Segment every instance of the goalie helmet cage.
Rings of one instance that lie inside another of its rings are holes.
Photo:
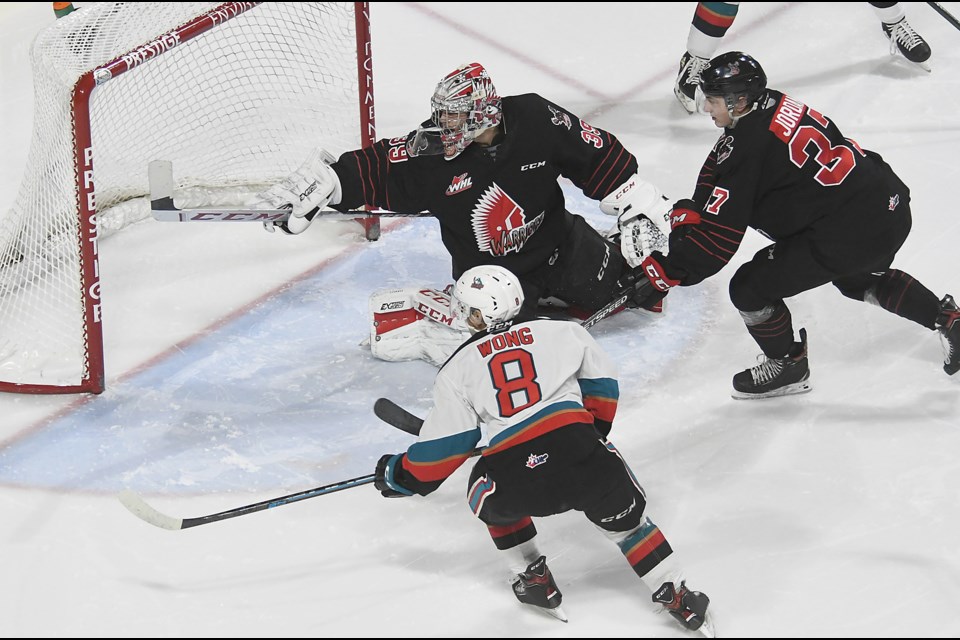
[[[173,161],[177,194],[193,206],[233,205],[296,169],[314,147],[321,144],[335,154],[375,142],[375,130],[368,2],[247,2],[209,3],[162,2],[158,3],[90,3],[51,24],[37,36],[30,50],[34,81],[34,131],[24,177],[11,209],[0,211],[0,391],[27,393],[100,393],[106,388],[97,242],[134,222],[149,218],[148,162],[157,159]],[[361,220],[369,240],[379,236],[378,218]]]

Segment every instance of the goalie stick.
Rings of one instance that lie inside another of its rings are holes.
[[[129,490],[120,492],[117,496],[119,500],[129,511],[142,520],[157,527],[169,530],[180,530],[248,514],[351,488],[375,482],[375,474],[370,474],[327,485],[209,515],[192,518],[177,518],[161,513],[144,501],[142,497]]]
[[[148,169],[152,217],[159,222],[283,222],[288,220],[291,215],[291,209],[251,209],[239,207],[208,207],[181,209],[176,206],[173,199],[173,184],[172,165],[170,161],[157,160],[149,162]],[[305,215],[310,221],[318,216],[328,219],[354,220],[358,218],[387,216],[392,217],[426,217],[431,214],[425,212],[409,213],[382,211],[353,210],[348,212],[341,212],[333,210],[315,210]]]

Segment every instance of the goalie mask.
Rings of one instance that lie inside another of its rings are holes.
[[[510,322],[519,313],[524,301],[524,294],[519,281],[514,274],[502,267],[491,265],[482,265],[468,270],[460,277],[455,285],[451,299],[452,314],[474,332],[487,328],[494,331]]]
[[[501,100],[485,68],[478,63],[470,63],[461,66],[443,78],[437,86],[431,100],[432,126],[422,126],[407,138],[407,151],[410,156],[443,154],[446,160],[451,160],[459,155],[480,133],[501,124]]]

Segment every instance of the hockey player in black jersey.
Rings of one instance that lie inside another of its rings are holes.
[[[952,376],[960,367],[960,313],[952,296],[938,297],[910,275],[890,266],[911,229],[910,191],[881,156],[845,137],[831,119],[786,94],[767,88],[767,78],[758,61],[742,52],[729,52],[712,59],[701,75],[702,108],[723,131],[701,170],[693,198],[677,202],[672,209],[668,256],[654,251],[639,270],[641,297],[647,301],[661,297],[674,285],[694,285],[718,272],[735,254],[747,228],[753,228],[775,241],[738,270],[730,282],[730,297],[766,358],[761,364],[733,376],[734,398],[758,398],[810,391],[805,329],[799,331],[800,340],[795,342],[791,315],[783,299],[831,282],[845,297],[872,303],[939,333],[944,347],[944,371]]]
[[[342,212],[368,205],[396,212],[428,212],[439,222],[442,240],[452,259],[452,279],[478,264],[495,264],[509,269],[520,278],[530,309],[541,299],[555,297],[590,314],[614,300],[620,275],[649,253],[649,234],[660,235],[650,218],[666,227],[669,204],[656,187],[637,176],[637,160],[612,134],[591,125],[565,109],[536,94],[499,97],[485,68],[471,62],[446,75],[438,84],[431,101],[432,117],[406,137],[380,140],[368,148],[346,152],[335,161],[328,155],[309,162],[294,176],[262,195],[262,200],[274,207],[293,203],[292,220],[279,226],[286,233],[299,233],[308,227],[316,209],[329,205]],[[623,249],[565,208],[564,196],[557,177],[565,176],[589,197],[600,201],[603,212],[618,216]]]

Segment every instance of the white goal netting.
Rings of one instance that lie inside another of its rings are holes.
[[[362,146],[373,122],[365,122],[365,109],[372,115],[372,86],[361,86],[364,65],[369,66],[369,44],[359,39],[357,13],[366,3],[89,3],[40,32],[31,49],[35,101],[32,143],[21,186],[12,205],[0,202],[0,390],[46,392],[102,390],[102,347],[96,241],[149,216],[147,165],[152,160],[172,160],[178,206],[230,205],[294,170],[317,144],[335,153]]]

